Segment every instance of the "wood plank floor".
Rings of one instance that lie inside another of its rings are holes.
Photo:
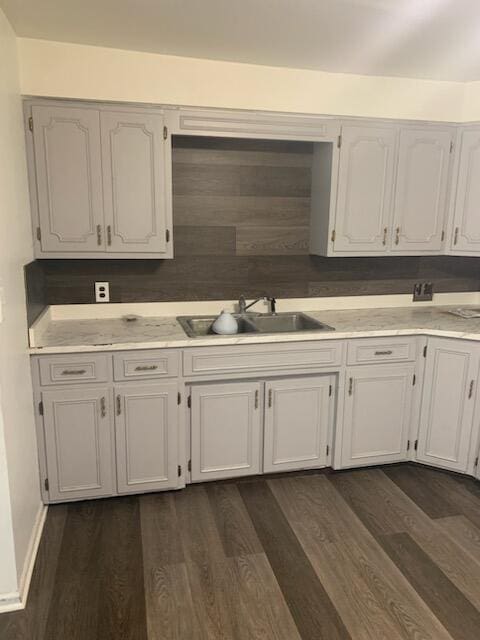
[[[181,491],[50,506],[25,610],[0,615],[0,640],[315,640],[480,640],[480,490],[475,480],[410,464],[342,472],[301,473],[191,486]]]

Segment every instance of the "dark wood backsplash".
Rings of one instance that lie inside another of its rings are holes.
[[[28,280],[44,279],[45,304],[94,303],[94,280],[109,280],[112,302],[235,299],[242,293],[248,297],[256,297],[265,293],[280,297],[295,297],[410,293],[416,281],[433,281],[435,292],[471,291],[479,289],[480,263],[477,259],[445,256],[424,257],[324,258],[308,255],[308,228],[312,149],[309,143],[176,137],[173,150],[174,232],[175,259],[170,260],[42,260],[25,272]],[[36,305],[38,310],[38,287],[31,281],[27,288],[37,293]]]

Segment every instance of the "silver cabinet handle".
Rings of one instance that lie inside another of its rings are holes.
[[[268,396],[268,406],[271,407],[272,407],[273,397],[273,390],[271,389],[269,389]]]
[[[111,225],[107,225],[107,244],[110,246],[112,243],[112,232]]]
[[[391,350],[379,350],[374,352],[374,355],[392,355],[393,353],[393,351]]]
[[[456,227],[454,233],[454,240],[453,244],[456,245],[458,241],[459,229],[459,227]]]
[[[106,417],[106,398],[104,397],[102,397],[100,401],[100,407],[101,417],[104,418]]]
[[[396,229],[395,244],[397,245],[399,244],[400,236],[400,227],[397,227]]]
[[[473,394],[474,384],[474,380],[471,380],[469,387],[468,398],[471,399]]]
[[[139,365],[135,367],[135,371],[152,371],[158,369],[158,365]]]
[[[86,373],[86,371],[85,369],[73,370],[69,370],[65,369],[67,370],[63,370],[61,375],[82,375]]]
[[[258,388],[255,392],[255,399],[254,403],[255,409],[258,409],[259,403],[259,393]]]
[[[116,412],[117,416],[121,415],[121,408],[122,410],[121,403],[121,396],[119,395],[117,395],[116,400]]]
[[[386,245],[387,238],[387,234],[388,230],[386,226],[383,231],[383,237],[382,244],[385,245]]]
[[[353,377],[350,377],[349,380],[349,387],[348,392],[350,396],[353,394]]]
[[[97,233],[97,245],[101,246],[102,242],[102,229],[101,225],[97,225],[96,229]]]

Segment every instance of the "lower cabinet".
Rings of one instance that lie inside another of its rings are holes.
[[[191,477],[194,482],[231,477],[259,474],[261,470],[261,455],[263,402],[261,397],[264,384],[256,381],[241,381],[225,383],[203,384],[193,386],[191,390]]]
[[[408,441],[410,426],[414,376],[414,363],[351,367],[347,369],[341,456],[341,467],[354,467],[407,460]]]
[[[84,387],[82,388],[66,388],[43,392],[42,396],[49,496],[51,501],[58,501],[111,495],[114,491],[113,452],[113,423],[109,387]]]
[[[476,391],[479,369],[479,352],[477,347],[471,343],[453,339],[430,338],[428,342],[427,358],[425,371],[420,425],[416,456],[418,461],[456,471],[465,472],[468,464]]]
[[[128,493],[175,488],[178,483],[178,407],[177,400],[178,386],[176,381],[171,382],[151,383],[147,385],[129,385],[115,388],[115,430],[116,440],[117,486],[119,493]]]
[[[333,389],[335,380],[334,376],[326,375],[275,380],[266,383],[265,392],[266,399],[264,437],[264,465],[263,470],[267,472],[286,471],[304,468],[325,467],[327,462],[327,446],[332,413],[332,405]]]

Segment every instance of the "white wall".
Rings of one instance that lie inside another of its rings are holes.
[[[252,109],[304,113],[453,121],[461,120],[463,113],[464,84],[460,83],[339,74],[187,58],[31,39],[19,38],[19,47],[21,75],[21,90],[24,95],[46,96],[229,108]]]
[[[6,523],[2,516],[10,514],[15,550],[16,584],[12,586],[12,576],[8,575],[8,589],[3,582],[7,568],[12,566],[11,549],[0,542],[0,591],[12,591],[22,587],[22,580],[31,549],[31,543],[41,510],[32,396],[32,389],[27,348],[27,331],[23,267],[33,256],[23,128],[20,97],[16,38],[4,14],[0,11],[0,142],[0,290],[3,320],[0,324],[0,409],[3,420],[3,431],[0,424],[0,439],[5,438],[0,445],[0,504],[2,527]],[[2,458],[2,452],[6,452],[10,501],[9,507],[5,488],[5,462]]]

